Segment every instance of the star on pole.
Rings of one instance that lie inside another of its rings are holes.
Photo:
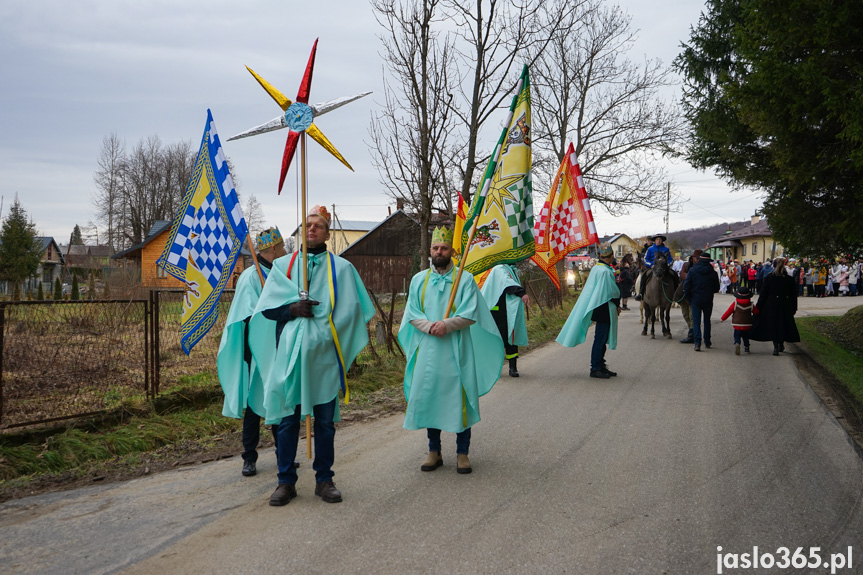
[[[314,123],[315,118],[372,93],[366,92],[352,96],[339,98],[314,105],[308,105],[311,86],[317,43],[316,39],[296,97],[296,101],[292,102],[277,89],[247,66],[249,71],[263,88],[275,101],[285,113],[270,121],[228,138],[228,141],[265,133],[287,127],[289,131],[283,155],[281,172],[278,189],[280,193],[296,150],[300,135],[303,131],[317,142],[326,150],[353,171],[352,167]]]

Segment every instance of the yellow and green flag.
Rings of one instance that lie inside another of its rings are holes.
[[[530,257],[535,253],[531,166],[532,166],[530,92],[528,69],[525,65],[510,110],[510,116],[487,167],[479,190],[472,203],[463,227],[460,240],[456,240],[468,253],[465,265],[466,270],[476,275],[500,263],[515,263]],[[477,220],[477,230],[468,251],[467,245],[473,221]]]

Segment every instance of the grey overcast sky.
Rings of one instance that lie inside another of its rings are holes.
[[[4,217],[16,193],[41,233],[66,243],[74,224],[86,225],[93,218],[93,176],[103,137],[114,132],[130,147],[150,135],[157,135],[165,144],[186,140],[197,146],[203,133],[207,107],[211,109],[226,152],[233,162],[240,194],[255,194],[265,210],[267,222],[279,225],[285,233],[297,223],[295,166],[289,173],[282,196],[275,195],[286,130],[226,143],[226,137],[278,116],[280,110],[243,67],[247,64],[293,100],[315,37],[320,38],[310,102],[314,103],[370,90],[377,93],[321,117],[315,122],[354,167],[353,174],[313,142],[309,150],[310,203],[335,204],[342,219],[381,220],[392,202],[383,193],[367,147],[369,118],[379,102],[383,71],[374,16],[365,0],[336,0],[327,4],[294,1],[156,0],[6,0],[0,4],[0,191],[4,199]],[[671,213],[671,230],[748,218],[761,204],[759,193],[733,192],[711,175],[678,163],[670,165],[673,187],[685,199],[680,213]],[[670,64],[703,8],[702,0],[622,0],[640,36],[629,58],[658,58]],[[633,236],[664,230],[663,213],[636,210],[628,216],[613,218],[594,207],[599,233],[625,232]],[[498,127],[481,136],[492,147]]]

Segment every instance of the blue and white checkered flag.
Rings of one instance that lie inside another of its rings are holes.
[[[210,110],[208,110],[207,122],[192,177],[188,185],[178,213],[173,222],[164,251],[156,264],[185,284],[185,291],[181,324],[181,345],[186,354],[205,335],[218,317],[218,300],[232,273],[242,246],[248,234],[248,230],[233,183]]]

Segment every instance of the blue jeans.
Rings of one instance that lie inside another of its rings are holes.
[[[606,350],[606,345],[609,337],[610,329],[610,323],[596,322],[595,327],[595,335],[593,344],[591,350],[591,371],[597,371],[602,370],[605,365],[604,357]]]
[[[750,340],[748,335],[748,331],[738,330],[734,330],[733,335],[735,345],[736,344],[740,344],[742,339],[743,344],[745,348],[749,348],[750,344]]]
[[[700,346],[703,340],[706,345],[711,345],[711,326],[710,321],[712,313],[713,302],[703,302],[691,301],[691,309],[693,322],[694,342],[695,346]],[[702,315],[704,320],[703,331],[702,335]]]
[[[471,435],[471,428],[468,428],[463,431],[456,434],[456,453],[468,455]],[[429,442],[429,451],[441,452],[441,430],[434,428],[427,428],[427,434]]]
[[[335,426],[333,421],[337,397],[330,402],[313,406],[314,422],[314,461],[313,465],[317,483],[331,481],[334,475],[332,468],[334,461],[334,446]],[[294,485],[297,481],[297,474],[295,462],[301,419],[300,410],[302,406],[298,405],[293,415],[284,417],[278,425],[277,439],[278,484]]]
[[[244,450],[242,454],[242,459],[246,462],[255,463],[258,458],[257,447],[260,440],[260,425],[261,417],[254,412],[249,406],[244,411],[242,434],[242,443]],[[275,445],[278,445],[277,425],[271,426]]]

